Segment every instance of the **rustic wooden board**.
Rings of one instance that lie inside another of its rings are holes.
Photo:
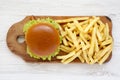
[[[25,41],[24,43],[19,43],[17,40],[18,37],[20,36],[24,36],[23,29],[24,24],[29,21],[31,20],[35,20],[39,18],[47,18],[47,17],[51,18],[55,20],[59,20],[64,19],[75,17],[85,17],[83,16],[28,16],[21,21],[12,25],[9,30],[7,34],[7,38],[6,41],[7,39],[7,44],[10,50],[14,53],[18,55],[26,61],[29,62],[59,62],[61,61],[55,58],[57,57],[53,57],[51,61],[46,60],[44,61],[41,59],[35,59],[30,57],[26,52],[26,45]],[[100,16],[100,18],[103,22],[104,23],[108,23],[110,31],[110,35],[112,35],[112,23],[110,18],[106,16]],[[106,61],[106,62],[110,60],[112,56],[112,52],[111,54]],[[76,58],[73,62],[80,62],[79,59]],[[64,52],[60,51],[59,55],[61,55],[65,54]]]

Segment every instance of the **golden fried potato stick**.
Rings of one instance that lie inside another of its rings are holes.
[[[66,46],[68,46],[68,42],[67,42],[66,38],[62,38],[63,44]]]
[[[81,26],[84,25],[88,24],[89,20],[89,19],[82,22],[79,22],[79,23]]]
[[[88,20],[90,18],[88,17],[80,17],[78,18],[71,18],[60,20],[54,20],[58,23],[65,23],[72,22],[74,20],[80,21],[81,20]]]
[[[86,51],[83,51],[83,56],[86,62],[86,63],[90,64],[90,59],[89,59]]]
[[[99,41],[102,41],[102,36],[98,28],[98,25],[96,23],[97,29],[96,33],[97,31],[97,37]],[[100,26],[99,25],[99,27],[100,27]]]
[[[78,55],[79,60],[83,63],[85,62],[83,57],[79,56]]]
[[[97,23],[100,25],[99,30],[101,33],[103,29],[104,29],[105,25],[101,20],[100,20],[99,19]]]
[[[106,40],[101,43],[101,46],[105,46],[112,43],[112,38],[107,40]]]
[[[66,59],[73,56],[75,53],[75,51],[71,51],[69,54],[61,56],[57,56],[57,59]]]
[[[89,52],[89,56],[93,56],[94,50],[94,48],[95,44],[94,46],[96,34],[96,27],[94,27],[92,34],[92,36],[90,48],[88,54]]]
[[[104,24],[106,25],[106,40],[108,40],[109,36],[109,28],[108,23]]]
[[[69,47],[62,45],[60,45],[60,49],[62,49],[62,50],[67,52],[71,52],[75,47]]]

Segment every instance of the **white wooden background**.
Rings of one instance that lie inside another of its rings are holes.
[[[60,80],[64,79],[75,80],[85,79],[92,80],[101,80],[99,79],[108,80],[120,80],[120,1],[118,0],[0,0],[0,80],[32,80],[39,79],[49,80],[47,79],[54,80]],[[49,64],[31,63],[27,63],[23,61],[20,57],[15,55],[10,52],[6,45],[6,34],[8,30],[12,24],[19,21],[23,19],[26,15],[76,15],[85,15],[104,15],[108,16],[112,19],[113,25],[114,49],[113,47],[113,56],[110,62],[101,66],[96,64],[95,65],[79,64],[70,64],[66,65],[53,63]]]

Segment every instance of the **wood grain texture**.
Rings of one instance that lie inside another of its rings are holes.
[[[120,0],[72,0],[0,0],[0,29],[0,76],[0,80],[24,80],[28,79],[30,80],[41,79],[46,80],[50,79],[54,80],[55,79],[59,80],[64,79],[74,80],[74,79],[78,80],[82,79],[97,80],[105,79],[110,80],[119,80],[120,78],[120,70],[119,72],[120,64],[120,26]],[[112,32],[114,40],[114,44],[112,60],[108,63],[101,66],[97,65],[91,65],[89,66],[85,64],[71,64],[67,65],[55,64],[46,64],[34,63],[36,64],[28,63],[24,62],[22,59],[15,55],[11,53],[7,47],[6,42],[6,35],[8,30],[12,24],[19,21],[23,19],[26,15],[58,15],[56,16],[62,15],[66,16],[65,15],[69,16],[76,15],[82,16],[91,15],[104,15],[109,16],[112,20],[113,26],[113,30]]]

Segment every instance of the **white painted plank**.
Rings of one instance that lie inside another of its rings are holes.
[[[69,79],[69,80],[78,79],[101,80],[99,79],[115,80],[119,80],[120,78],[120,71],[119,73],[120,64],[119,59],[120,61],[120,56],[119,52],[120,48],[120,22],[120,1],[118,0],[0,0],[0,80],[23,80],[30,79],[28,80],[39,79],[45,79],[43,80],[51,79],[55,79],[59,80],[64,79]],[[114,43],[113,56],[110,62],[106,64],[100,66],[96,64],[95,65],[79,64],[71,64],[67,65],[59,64],[50,64],[42,63],[44,64],[36,63],[27,63],[23,61],[20,57],[15,55],[11,53],[7,47],[6,42],[6,34],[11,25],[23,19],[26,15],[105,15],[109,16],[112,20],[113,24],[113,31],[112,31],[114,39]]]
[[[2,80],[39,80],[37,79],[42,80],[49,80],[47,79],[56,80],[68,80],[66,79],[73,80],[82,80],[80,79],[87,80],[106,80],[104,79],[109,80],[119,80],[120,78],[119,77],[105,76],[95,76],[97,77],[89,76],[84,76],[76,75],[70,74],[72,75],[68,74],[63,74],[65,73],[61,74],[58,74],[60,73],[56,74],[52,73],[53,74],[34,74],[30,73],[26,74],[25,73],[21,74],[22,73],[18,74],[20,73],[16,74],[4,74],[0,75],[1,79]]]

